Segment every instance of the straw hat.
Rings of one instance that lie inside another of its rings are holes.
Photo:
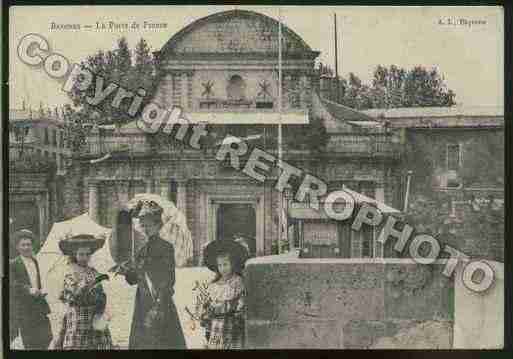
[[[64,255],[72,255],[79,248],[87,247],[91,250],[91,254],[98,250],[103,246],[105,242],[105,238],[99,238],[89,234],[81,234],[77,235],[64,239],[59,242],[59,247]]]
[[[211,242],[204,248],[203,252],[204,264],[212,271],[218,273],[217,264],[217,259],[219,255],[225,254],[229,254],[231,259],[234,272],[240,274],[244,266],[245,261],[249,258],[249,254],[246,248],[233,240],[216,240]]]

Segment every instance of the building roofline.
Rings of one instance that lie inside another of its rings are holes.
[[[235,9],[237,10],[231,10],[215,13],[196,20],[182,28],[182,29],[173,35],[164,45],[159,51],[155,51],[154,54],[159,59],[173,49],[173,46],[185,36],[201,26],[213,20],[221,18],[238,16],[249,17],[256,17],[278,24],[278,21],[266,15],[254,11]],[[312,51],[311,47],[296,33],[282,22],[282,29],[284,33],[287,33],[295,39],[299,41],[306,51]]]

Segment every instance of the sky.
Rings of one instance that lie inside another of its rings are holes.
[[[146,39],[153,51],[158,50],[177,32],[195,20],[214,13],[238,8],[255,11],[278,19],[280,11],[283,23],[297,33],[313,49],[321,52],[318,60],[334,68],[334,35],[333,14],[337,13],[339,46],[339,74],[345,78],[352,71],[365,82],[370,81],[374,68],[379,64],[387,66],[392,64],[409,69],[417,65],[437,67],[444,76],[447,86],[456,93],[456,103],[468,106],[503,106],[504,70],[504,39],[503,12],[500,7],[406,7],[305,6],[283,7],[256,6],[203,6],[78,6],[10,7],[10,43],[9,66],[10,108],[21,108],[23,101],[32,108],[39,108],[40,102],[51,107],[69,102],[67,95],[61,89],[61,83],[51,78],[41,69],[30,67],[19,60],[16,49],[21,38],[30,33],[40,34],[49,41],[52,50],[65,56],[73,63],[78,62],[101,49],[106,50],[112,49],[119,37],[125,36],[131,48],[141,37]],[[167,23],[166,29],[97,31],[93,30],[51,30],[51,23],[66,24],[94,24],[98,21]],[[459,24],[459,19],[480,22],[472,26]]]

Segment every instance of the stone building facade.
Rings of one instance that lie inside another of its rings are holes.
[[[154,101],[165,107],[181,106],[187,118],[209,122],[208,144],[201,150],[195,150],[171,139],[176,133],[176,129],[169,135],[152,135],[144,133],[132,122],[115,129],[98,128],[91,133],[83,150],[75,153],[64,184],[62,208],[65,216],[72,217],[87,211],[101,225],[112,226],[117,208],[137,193],[152,192],[174,201],[186,215],[194,243],[194,264],[200,264],[202,248],[207,242],[240,235],[251,239],[252,254],[259,256],[277,253],[276,243],[279,233],[278,223],[280,194],[273,189],[279,174],[276,169],[261,183],[215,159],[216,145],[228,133],[243,137],[256,136],[255,145],[277,156],[276,129],[280,116],[278,98],[278,22],[255,12],[234,10],[215,14],[193,22],[177,33],[156,53],[160,78]],[[448,134],[461,134],[471,139],[480,137],[480,131],[502,132],[501,116],[475,116],[480,112],[441,116],[422,108],[409,115],[394,116],[375,112],[359,112],[320,97],[320,77],[314,66],[318,53],[310,48],[299,36],[283,24],[283,69],[281,118],[284,123],[283,160],[326,181],[329,192],[346,186],[391,208],[403,209],[407,172],[419,135],[436,142]],[[351,246],[346,246],[348,233],[346,229],[320,219],[319,224],[310,227],[311,238],[333,241],[337,250],[330,254],[340,257],[382,256],[384,251],[376,250],[373,234],[350,240]],[[502,237],[495,235],[495,241],[461,235],[456,245],[464,244],[462,250],[474,246],[472,253],[500,259]],[[291,130],[320,119],[327,133],[327,139],[316,147],[308,146]],[[425,177],[436,177],[452,185],[454,172],[440,173],[436,168]],[[412,189],[410,204],[418,202],[417,186]],[[445,121],[447,126],[425,126],[426,121],[434,124]],[[93,161],[109,153],[113,154],[110,158],[99,162]],[[442,198],[455,188],[448,188],[439,192]],[[454,233],[458,224],[448,226],[447,232]],[[483,128],[490,121],[495,124],[492,130]],[[439,216],[446,219],[457,208]],[[481,243],[497,243],[483,248]],[[439,219],[429,219],[428,223],[434,223]]]
[[[262,184],[216,160],[214,151],[200,151],[180,146],[176,141],[157,141],[155,136],[143,134],[132,121],[118,130],[99,129],[89,137],[86,148],[74,157],[64,189],[65,196],[64,207],[68,216],[77,215],[87,210],[102,225],[111,226],[117,206],[140,192],[154,192],[174,201],[186,214],[194,242],[195,263],[201,262],[201,249],[207,242],[239,234],[252,239],[255,256],[268,255],[275,251],[274,242],[278,236],[279,194],[273,189],[279,174],[277,170]],[[176,34],[156,53],[160,78],[154,101],[167,108],[179,104],[190,119],[208,119],[211,133],[218,141],[228,132],[243,136],[263,133],[258,143],[269,152],[276,154],[276,126],[279,120],[278,89],[278,22],[255,12],[235,10],[215,14],[192,23]],[[331,190],[344,184],[387,202],[394,201],[393,186],[396,166],[400,157],[400,144],[394,143],[392,134],[377,130],[369,133],[362,133],[349,123],[370,120],[368,116],[319,98],[319,76],[313,65],[319,52],[314,51],[296,34],[283,24],[283,62],[282,121],[288,124],[284,131],[284,160],[327,181]],[[297,139],[287,136],[287,128],[307,123],[315,117],[321,118],[328,133],[328,140],[316,150],[297,143]],[[127,150],[107,160],[95,163],[89,161],[123,146]]]
[[[50,111],[34,111],[26,109],[10,109],[9,114],[9,206],[10,230],[28,229],[34,232],[39,239],[39,243],[35,244],[37,249],[46,238],[53,223],[62,219],[62,204],[64,200],[63,193],[60,189],[64,181],[63,176],[66,170],[66,164],[71,154],[70,150],[65,142],[65,132],[62,121]],[[10,246],[10,255],[14,255],[14,246]]]
[[[410,108],[382,110],[378,109],[363,111],[368,115],[388,122],[389,127],[402,130],[407,148],[401,166],[402,187],[405,188],[406,173],[411,170],[411,184],[408,208],[409,218],[420,230],[432,232],[442,241],[472,257],[485,258],[504,262],[504,117],[503,108],[486,106],[476,107],[467,107],[457,106],[449,108]]]

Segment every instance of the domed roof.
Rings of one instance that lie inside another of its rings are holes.
[[[178,32],[164,45],[158,54],[161,59],[168,56],[194,54],[225,54],[229,53],[254,54],[277,53],[279,46],[278,42],[279,22],[267,16],[252,11],[242,10],[231,10],[210,15],[195,21]],[[317,54],[306,44],[302,38],[282,23],[282,49],[284,56],[288,54],[302,54],[307,57]]]

